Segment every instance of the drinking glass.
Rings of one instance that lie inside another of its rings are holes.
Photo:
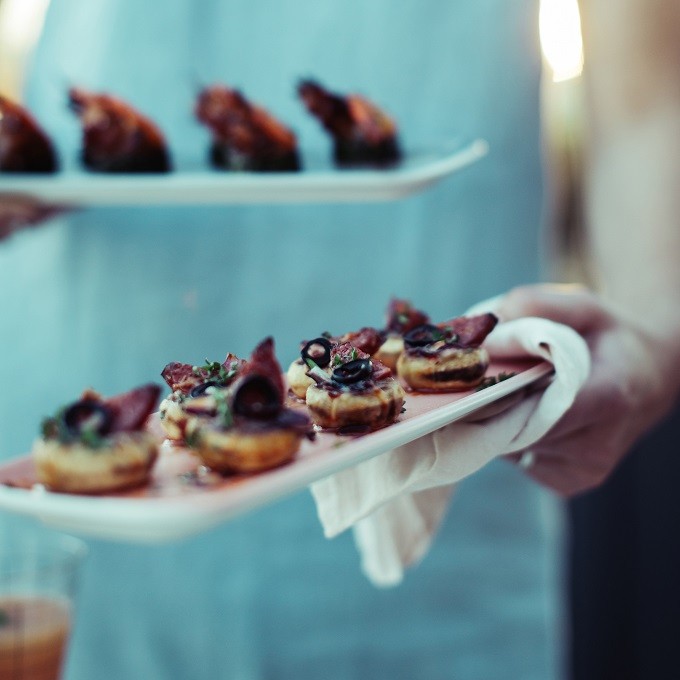
[[[86,552],[85,544],[78,539],[54,533],[3,531],[0,527],[0,679],[5,680],[59,680],[73,619],[74,604],[80,567]]]

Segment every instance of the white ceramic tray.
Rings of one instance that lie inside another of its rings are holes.
[[[488,151],[487,142],[479,139],[468,143],[454,142],[444,144],[432,150],[415,150],[407,152],[403,161],[393,168],[376,170],[338,169],[326,164],[312,162],[300,172],[271,173],[225,172],[179,164],[174,172],[159,175],[131,174],[110,175],[90,173],[71,167],[53,175],[24,176],[16,174],[0,174],[0,202],[3,194],[18,194],[30,196],[47,203],[77,206],[93,206],[207,204],[357,202],[394,200],[419,192],[485,156]]]
[[[503,407],[508,400],[523,397],[521,392],[552,373],[551,364],[492,363],[487,375],[496,375],[500,372],[517,372],[515,376],[479,391],[437,395],[407,394],[404,412],[395,424],[373,433],[352,437],[321,433],[313,441],[305,441],[296,459],[285,466],[255,475],[222,477],[206,471],[188,450],[164,443],[150,485],[144,489],[116,494],[91,496],[54,493],[35,483],[35,474],[31,456],[25,456],[0,465],[0,510],[32,516],[60,530],[105,539],[153,543],[177,539],[197,533],[305,488],[315,481],[423,436],[447,424],[475,414],[487,407]]]

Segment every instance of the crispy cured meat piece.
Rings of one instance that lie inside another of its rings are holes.
[[[203,366],[195,366],[191,364],[176,362],[168,363],[160,374],[173,392],[178,391],[187,395],[194,389],[209,382],[224,386],[231,382],[245,362],[234,354],[228,353],[225,359],[221,364],[216,362],[208,362]]]
[[[110,409],[112,416],[111,432],[135,431],[140,430],[144,427],[147,419],[155,409],[162,389],[157,384],[147,384],[122,394],[106,399],[103,403]]]
[[[438,324],[439,327],[446,332],[456,336],[456,344],[462,347],[479,347],[495,327],[498,323],[498,319],[492,312],[468,317],[463,316],[455,318],[449,321]]]
[[[209,128],[212,134],[210,158],[214,167],[239,171],[297,171],[301,167],[295,134],[262,108],[249,102],[240,91],[221,85],[214,85],[201,91],[196,102],[195,113],[198,120]]]
[[[276,399],[282,406],[285,396],[285,387],[280,365],[275,354],[273,338],[270,336],[261,341],[253,351],[249,360],[245,362],[239,373],[239,379],[242,383],[249,376],[256,376],[264,378],[269,381],[276,393]]]
[[[0,95],[0,171],[5,172],[28,173],[52,173],[58,169],[58,164],[52,143],[33,117],[26,109]]]
[[[363,327],[357,331],[349,332],[334,339],[338,344],[347,343],[351,343],[353,346],[369,355],[373,355],[378,350],[382,343],[382,335],[377,329],[370,327]]]
[[[171,171],[171,164],[164,136],[158,127],[149,119],[118,98],[105,94],[92,94],[73,87],[69,92],[69,106],[79,116],[83,130],[83,140],[82,159],[85,166],[91,170],[110,173],[157,173]]]
[[[392,298],[389,303],[386,315],[386,333],[390,333],[402,335],[412,329],[420,325],[427,324],[430,320],[429,315],[422,311],[417,309],[407,300]]]
[[[400,160],[401,152],[395,123],[374,104],[362,96],[355,94],[344,96],[330,92],[313,80],[304,80],[298,86],[298,94],[310,113],[317,118],[334,140],[334,159],[337,164],[343,166],[359,166],[363,165],[386,166],[391,165]]]

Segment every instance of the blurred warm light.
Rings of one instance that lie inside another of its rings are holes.
[[[41,32],[45,16],[50,0],[0,0],[0,91],[15,98],[19,98],[27,59]]]
[[[577,0],[541,0],[539,14],[539,30],[542,49],[546,60],[552,72],[553,82],[559,82],[575,78],[581,75],[583,67],[583,48],[579,8]]]
[[[38,37],[43,23],[44,15],[50,0],[1,0],[0,5],[0,44],[6,49],[13,51],[23,51],[32,47]]]

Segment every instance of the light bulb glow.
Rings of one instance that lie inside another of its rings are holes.
[[[554,82],[559,82],[575,78],[581,75],[583,67],[583,47],[579,9],[577,0],[541,0],[539,14],[539,32],[542,50],[546,61],[552,72]]]
[[[40,34],[43,24],[46,11],[50,0],[1,0],[0,5],[0,44],[6,52],[21,54],[27,52],[35,43]]]

